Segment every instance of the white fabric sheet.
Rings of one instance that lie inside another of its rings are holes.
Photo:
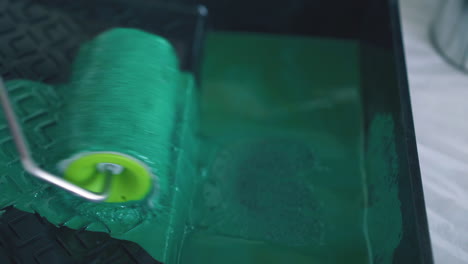
[[[460,264],[468,263],[468,76],[450,65],[436,52],[429,40],[429,27],[439,7],[440,0],[400,0],[400,5],[406,58],[420,162],[434,256],[436,264]],[[466,26],[468,35],[468,23]]]

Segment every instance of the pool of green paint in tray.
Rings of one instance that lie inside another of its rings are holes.
[[[360,90],[358,43],[353,41],[260,35],[217,33],[208,38],[202,72],[200,139],[199,165],[202,184],[198,186],[191,215],[191,222],[180,256],[180,263],[279,263],[373,263],[375,258],[384,263],[392,263],[393,252],[399,242],[401,219],[396,188],[387,184],[388,172],[379,173],[379,169],[390,171],[390,167],[381,161],[379,168],[370,167],[370,173],[374,172],[373,187],[382,194],[374,205],[369,205],[364,164],[362,106]],[[382,116],[374,122],[377,142],[383,137],[391,138],[392,124],[388,117]],[[378,143],[372,143],[376,158],[389,154],[379,150]],[[397,219],[391,223],[385,222],[385,209]],[[387,224],[388,232],[382,231],[380,224]]]

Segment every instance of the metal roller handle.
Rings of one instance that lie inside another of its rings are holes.
[[[4,114],[8,123],[9,129],[13,138],[16,148],[20,155],[20,159],[23,167],[28,173],[47,182],[62,188],[76,195],[91,201],[99,202],[105,200],[109,197],[110,184],[113,173],[108,171],[104,187],[102,193],[95,193],[87,190],[65,180],[63,178],[50,173],[40,168],[33,159],[30,153],[27,142],[24,137],[22,130],[17,120],[17,118],[11,105],[9,95],[2,77],[0,77],[0,100]]]

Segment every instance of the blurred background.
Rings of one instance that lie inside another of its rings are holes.
[[[467,101],[468,95],[468,0],[400,0],[400,7],[406,58],[420,163],[435,263],[444,263],[456,264],[467,263],[468,257],[468,125],[468,107]]]

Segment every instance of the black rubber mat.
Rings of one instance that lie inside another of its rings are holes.
[[[103,233],[78,230],[74,230],[64,227],[55,227],[38,215],[20,211],[10,207],[5,211],[0,219],[0,263],[53,264],[79,263],[114,264],[156,264],[160,263],[155,260],[139,246],[132,242],[113,239],[107,234]]]
[[[177,51],[181,64],[181,69],[196,73],[199,57],[201,53],[206,11],[203,7],[197,6],[188,7],[177,5],[167,1],[115,0],[102,0],[98,1],[90,0],[0,0],[0,74],[6,79],[23,78],[51,83],[58,82],[66,79],[69,73],[69,67],[77,49],[82,43],[103,31],[115,27],[130,27],[137,28],[160,35],[169,39]]]
[[[203,7],[194,6],[190,7],[182,6],[171,1],[82,0],[0,0],[0,75],[5,79],[28,79],[51,83],[61,82],[67,79],[70,65],[79,46],[100,32],[113,27],[130,27],[139,28],[168,38],[175,47],[181,63],[181,69],[196,73],[203,36],[206,12]],[[0,216],[0,264],[23,263],[27,264],[102,263],[124,264],[131,263],[160,263],[155,260],[135,243],[113,239],[107,234],[53,226],[39,215],[23,212],[10,207],[1,209],[5,211]]]

